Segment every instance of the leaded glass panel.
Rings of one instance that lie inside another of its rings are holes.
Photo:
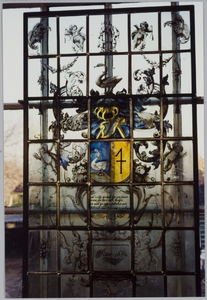
[[[25,177],[24,182],[25,240],[28,245],[24,263],[24,296],[73,298],[78,297],[141,297],[190,296],[199,295],[199,252],[197,207],[198,191],[196,123],[196,109],[194,27],[193,6],[167,6],[117,9],[62,11],[25,14],[25,94]]]

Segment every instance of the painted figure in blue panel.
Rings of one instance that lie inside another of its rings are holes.
[[[98,177],[100,179],[101,177],[105,181],[110,181],[110,167],[111,169],[110,160],[111,151],[110,146],[110,142],[93,142],[95,143],[91,143],[91,152],[90,156],[91,166],[91,177],[95,179]]]

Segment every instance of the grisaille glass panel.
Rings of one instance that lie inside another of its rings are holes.
[[[57,234],[56,230],[31,230],[29,233],[29,270],[32,271],[55,271],[57,268]]]
[[[133,168],[134,178],[133,177],[134,182],[152,182],[159,181],[160,179],[160,141],[156,140],[152,142],[150,141],[138,141],[133,144],[134,152]]]
[[[190,27],[190,18],[189,11],[178,11],[176,12],[163,12],[161,13],[162,43],[162,49],[165,50],[171,50],[175,49],[177,50],[182,49],[182,50],[186,49],[190,49],[191,38]]]
[[[164,190],[165,211],[165,215],[166,225],[169,226],[175,227],[183,226],[187,226],[189,227],[194,225],[194,205],[193,186],[187,185],[165,185]]]
[[[157,54],[146,54],[142,53],[139,55],[132,55],[132,94],[144,95],[145,94],[155,94],[159,93],[160,89],[160,77],[159,79],[160,69],[159,71],[160,66],[159,55]],[[167,84],[166,80],[165,81]]]
[[[52,226],[56,225],[56,187],[54,186],[30,186],[29,189],[29,222],[30,226],[39,226],[43,225],[48,226]]]
[[[91,212],[91,221],[93,226],[108,226],[112,227],[121,226],[125,226],[129,224],[129,220],[130,198],[130,194],[128,186],[123,186],[119,187],[117,186],[113,186],[99,187],[96,186],[91,188],[91,198],[90,202]]]
[[[43,144],[36,143],[32,144],[31,142],[29,149],[29,181],[32,182],[55,182],[57,179],[57,152],[56,148],[58,146],[54,143],[41,143]]]
[[[149,51],[158,50],[158,14],[156,13],[138,13],[134,14],[131,14],[131,47],[132,51]]]
[[[88,232],[86,231],[81,231],[74,230],[70,231],[60,231],[60,243],[61,249],[60,247],[61,261],[61,269],[62,271],[66,271],[83,272],[88,270]]]
[[[76,274],[70,274],[68,275],[62,275],[61,278],[61,297],[66,298],[85,298],[83,297],[89,298],[90,296],[90,287],[89,289],[90,283],[90,279],[88,275],[82,274],[74,275]]]
[[[164,297],[164,277],[161,275],[162,276],[156,275],[157,276],[149,275],[140,275],[136,276],[136,297]]]
[[[195,255],[194,242],[195,238],[194,236],[194,232],[189,230],[168,230],[166,233],[165,237],[166,251],[166,269],[169,271],[176,271],[191,272],[195,271]]]
[[[161,230],[154,230],[148,229],[150,230],[139,230],[135,231],[135,242],[134,240],[135,248],[135,270],[139,272],[143,272],[143,271],[147,272],[160,271],[162,270],[162,246],[161,248],[162,240],[162,234],[163,234]]]
[[[157,137],[155,136],[159,133],[160,127],[160,110],[159,103],[160,103],[159,99],[155,98],[147,98],[149,99],[142,97],[144,98],[138,98],[133,100],[133,125],[134,125],[133,129],[133,134],[134,138],[147,137],[145,138],[152,137]],[[151,105],[155,102],[158,105]],[[169,121],[168,124],[169,128],[170,126]]]
[[[56,39],[57,41],[56,32],[56,19],[57,18],[54,17],[50,18],[32,18],[28,19],[28,52],[29,56],[35,56],[47,54],[56,54],[57,52],[57,44]]]
[[[92,245],[93,267],[93,271],[105,271],[109,272],[116,271],[129,271],[131,267],[131,235],[129,231],[117,230],[115,231],[93,231],[92,236]]]
[[[94,297],[114,298],[125,297],[132,297],[132,280],[126,277],[116,275],[118,276],[105,276],[99,277],[94,279],[93,284]]]
[[[60,187],[60,225],[63,226],[86,226],[87,224],[87,186],[67,187],[63,186],[65,187]]]
[[[86,52],[86,18],[85,16],[71,17],[73,16],[67,17],[66,16],[60,18],[60,53],[63,54],[84,53]]]
[[[162,221],[163,213],[162,215],[161,194],[161,186],[157,185],[148,185],[144,186],[138,185],[140,186],[134,186],[133,191],[134,216],[134,225],[137,226],[146,226],[153,227],[162,226]]]
[[[167,141],[163,156],[164,166],[163,170],[164,172],[164,180],[168,182],[183,181],[193,181],[193,150],[192,148],[193,146],[191,141],[185,141],[179,140],[177,141]]]
[[[61,182],[74,182],[78,183],[87,181],[87,151],[88,146],[86,142],[66,142],[64,143],[60,143],[60,164],[61,162],[60,171],[60,178]]]
[[[168,287],[167,296],[170,297],[196,297],[196,287],[195,276],[186,275],[182,276],[176,275],[170,275],[172,276],[167,276],[167,281]]]
[[[31,274],[33,275],[28,275],[29,287],[29,297],[32,298],[58,298],[58,277],[55,275],[43,275]]]
[[[104,9],[83,8],[78,6],[56,11],[45,11],[41,14],[25,13],[25,22],[24,61],[25,153],[24,208],[25,239],[28,243],[24,259],[24,297],[88,298],[155,297],[199,296],[199,267],[196,263],[199,252],[197,208],[198,197],[196,135],[196,123],[195,46],[193,6],[179,6],[149,7],[139,4],[135,7],[114,9],[113,4],[106,4]]]

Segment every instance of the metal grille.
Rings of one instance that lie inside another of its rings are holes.
[[[200,296],[199,257],[198,182],[196,120],[196,110],[194,12],[193,6],[125,9],[109,9],[104,10],[27,13],[24,19],[24,138],[24,226],[26,247],[24,255],[24,297],[162,297]]]

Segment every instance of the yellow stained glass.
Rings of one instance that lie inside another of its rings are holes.
[[[125,180],[129,177],[130,173],[130,142],[126,141],[119,141],[115,142],[112,142],[111,145],[111,182],[121,182]]]

